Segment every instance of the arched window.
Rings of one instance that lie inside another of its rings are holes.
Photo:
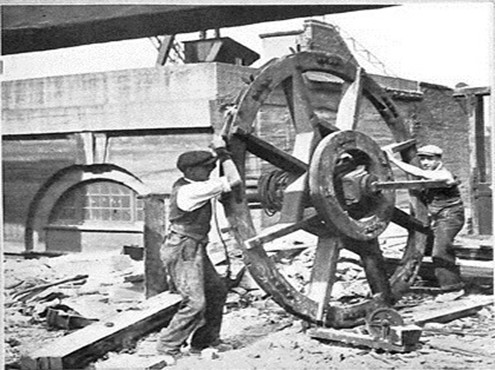
[[[64,194],[58,201],[52,212],[50,219],[50,224],[69,225],[81,225],[87,223],[133,223],[144,220],[143,207],[143,201],[137,198],[135,192],[126,186],[112,181],[96,181],[82,184],[71,189]]]
[[[113,250],[120,248],[126,245],[142,245],[142,237],[144,222],[143,200],[137,199],[137,193],[127,186],[117,182],[105,179],[83,182],[70,188],[58,199],[49,216],[48,224],[45,228],[46,232],[46,250],[67,251],[90,251]]]

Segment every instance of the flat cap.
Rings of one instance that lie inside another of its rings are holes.
[[[183,172],[186,168],[190,167],[199,166],[205,166],[213,164],[216,162],[217,158],[212,152],[203,150],[199,150],[197,151],[192,151],[186,152],[182,154],[178,157],[177,164],[177,168]]]
[[[420,148],[419,148],[417,152],[418,156],[442,156],[443,152],[443,151],[440,147],[433,145],[427,145]]]

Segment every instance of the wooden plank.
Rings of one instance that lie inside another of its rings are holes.
[[[9,252],[3,251],[3,255],[6,257],[19,257],[25,259],[36,259],[44,257],[58,257],[64,255],[64,253],[63,252],[41,251],[37,251],[15,252]]]
[[[473,280],[477,283],[482,285],[489,284],[493,285],[493,269],[493,261],[476,261],[457,259],[456,263],[460,269],[460,275],[463,280]],[[419,275],[423,278],[429,280],[435,280],[433,262],[431,257],[424,257],[420,266]],[[385,262],[389,271],[394,271],[400,263],[401,259],[392,257],[386,257]]]
[[[83,368],[88,364],[110,351],[115,351],[121,349],[127,344],[143,336],[168,324],[178,307],[181,300],[181,296],[165,292],[144,301],[141,305],[140,309],[127,311],[90,325],[69,335],[59,338],[28,356],[21,358],[21,368],[28,370],[37,370],[70,369]]]
[[[62,284],[79,280],[87,279],[89,275],[77,275],[77,276],[69,278],[61,279],[51,283],[44,284],[37,286],[18,292],[13,295],[13,298],[16,298],[25,295],[29,293],[35,293],[40,292],[50,287]],[[19,300],[24,300],[28,297],[26,296]]]
[[[481,297],[478,297],[474,300],[465,301],[457,300],[455,303],[451,301],[446,303],[440,308],[425,312],[424,308],[412,313],[412,322],[417,325],[423,325],[429,322],[434,322],[445,323],[460,318],[472,315],[484,307],[494,303],[494,300],[492,296],[485,296]]]
[[[454,244],[455,255],[459,258],[463,260],[468,260],[489,261],[493,261],[494,257],[493,252],[493,246],[485,246],[481,245],[477,246],[461,245]]]

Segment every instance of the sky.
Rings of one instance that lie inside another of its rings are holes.
[[[488,86],[493,81],[494,7],[491,1],[466,2],[462,1],[445,1],[440,3],[408,2],[395,7],[322,16],[313,18],[338,26],[345,37],[351,37],[372,54],[386,67],[388,75],[453,87],[461,81],[471,86]],[[147,67],[154,67],[157,51],[149,38],[99,44],[89,45],[55,50],[21,54],[2,57],[3,63],[3,79],[8,80]],[[260,34],[302,29],[305,17],[284,21],[268,22],[247,26],[221,29],[221,37],[228,36],[263,55]],[[179,35],[178,39],[184,41],[198,38],[198,33]],[[366,66],[368,72],[377,73]],[[262,59],[256,64],[261,65]]]

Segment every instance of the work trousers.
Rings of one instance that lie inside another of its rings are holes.
[[[161,258],[170,281],[171,290],[180,294],[183,299],[178,311],[174,316],[168,326],[161,330],[157,348],[159,352],[174,355],[179,354],[181,346],[185,345],[188,338],[192,333],[191,348],[202,349],[219,341],[223,310],[227,294],[227,289],[225,284],[214,268],[206,252],[206,242],[195,240],[187,236],[171,232],[162,246],[160,252]]]
[[[455,263],[456,258],[453,243],[455,237],[463,227],[465,219],[464,212],[464,208],[462,203],[445,207],[429,207],[432,221],[433,239],[432,259],[434,264],[436,278],[440,287],[445,290],[454,290],[462,288],[463,284],[460,275],[459,267]]]

